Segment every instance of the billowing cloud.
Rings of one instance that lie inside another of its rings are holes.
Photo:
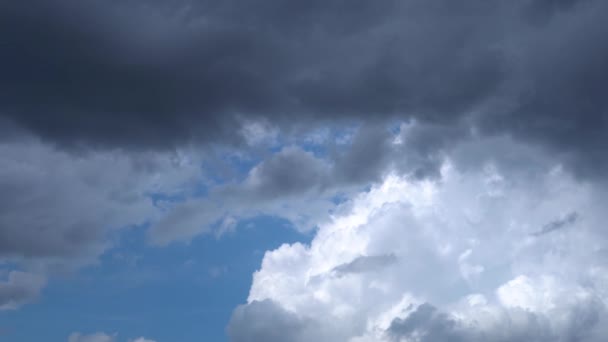
[[[501,163],[499,159],[509,156],[497,156],[495,161],[487,160],[484,167],[473,170],[459,168],[457,162],[448,160],[441,168],[441,179],[417,180],[390,175],[380,184],[341,205],[330,221],[321,225],[310,245],[295,243],[267,252],[260,269],[255,273],[247,304],[236,309],[228,330],[233,341],[261,341],[274,336],[289,336],[288,340],[299,341],[313,335],[317,341],[375,342],[380,341],[563,341],[601,341],[606,335],[608,270],[605,266],[607,245],[600,206],[606,194],[604,188],[595,188],[572,177],[559,165],[541,158],[532,159],[532,164]],[[573,229],[556,229],[542,236],[532,235],[549,222],[564,221],[563,213],[576,213],[585,220],[566,219]],[[269,316],[286,324],[267,324]]]

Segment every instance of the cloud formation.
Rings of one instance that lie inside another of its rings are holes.
[[[490,341],[602,341],[607,334],[606,303],[608,292],[607,250],[602,203],[606,203],[608,131],[608,45],[607,2],[599,0],[402,0],[312,0],[300,3],[281,0],[120,1],[35,0],[0,2],[0,249],[0,309],[14,309],[36,298],[54,273],[90,265],[115,243],[109,237],[118,229],[146,225],[148,244],[162,246],[206,233],[221,235],[234,231],[240,220],[266,214],[284,218],[300,231],[316,231],[311,245],[288,244],[268,253],[255,275],[247,303],[235,309],[228,331],[232,341]],[[116,335],[73,333],[68,342],[116,341]]]
[[[310,245],[292,244],[267,252],[260,269],[255,273],[247,304],[236,309],[229,327],[231,341],[260,341],[269,336],[289,336],[288,340],[303,341],[311,335],[318,341],[376,342],[381,341],[501,341],[601,341],[605,336],[607,283],[608,271],[605,267],[606,236],[603,230],[602,210],[598,205],[605,196],[604,190],[592,188],[572,177],[556,164],[547,164],[539,158],[534,165],[487,163],[486,167],[472,171],[457,169],[453,163],[444,164],[440,180],[416,181],[398,176],[390,176],[381,184],[341,205],[330,222],[321,225]],[[576,212],[586,220],[568,220],[576,229],[557,229],[543,237],[531,235],[544,222],[553,222],[559,212]],[[268,314],[284,324],[268,325]]]
[[[391,118],[412,119],[446,128],[461,125],[474,127],[484,135],[506,134],[541,145],[561,156],[580,177],[602,177],[607,169],[601,154],[607,144],[604,132],[607,128],[605,96],[608,46],[602,41],[608,27],[600,14],[607,8],[604,1],[474,1],[416,0],[379,2],[330,0],[297,5],[278,0],[260,2],[224,1],[179,1],[168,5],[157,1],[144,5],[137,1],[118,3],[95,1],[85,4],[71,0],[61,0],[50,4],[40,0],[33,4],[9,3],[2,4],[2,45],[9,47],[0,60],[1,84],[0,113],[6,120],[62,146],[83,145],[148,148],[169,148],[189,142],[230,143],[248,140],[235,132],[250,120],[265,120],[284,128],[348,120],[381,121]]]

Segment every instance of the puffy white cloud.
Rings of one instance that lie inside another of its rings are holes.
[[[287,244],[266,253],[260,269],[255,273],[247,304],[236,309],[228,330],[232,341],[344,341],[361,342],[384,341],[601,341],[608,318],[605,303],[608,293],[607,242],[602,227],[604,190],[579,181],[543,158],[530,158],[534,153],[527,150],[526,163],[504,163],[505,154],[485,159],[478,168],[457,166],[459,161],[443,163],[441,179],[414,181],[397,176],[389,176],[383,182],[340,206],[328,223],[321,224],[311,244]]]

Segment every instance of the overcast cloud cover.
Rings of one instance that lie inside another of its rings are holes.
[[[282,219],[305,240],[266,251],[252,278],[248,297],[239,298],[225,329],[228,342],[312,341],[327,342],[545,341],[596,342],[608,340],[608,234],[605,229],[608,173],[608,23],[608,2],[599,0],[349,0],[173,0],[58,0],[0,1],[0,313],[6,317],[26,309],[34,311],[44,296],[60,293],[53,285],[86,275],[101,283],[104,272],[91,277],[89,269],[109,270],[107,259],[119,248],[130,250],[125,237],[143,230],[137,237],[147,252],[132,256],[133,273],[138,270],[137,260],[151,258],[157,250],[184,251],[200,238],[219,242],[238,236],[246,223],[265,216]],[[129,336],[99,322],[99,327],[74,327],[62,333],[69,342],[157,342],[145,330]],[[150,302],[173,293],[148,293]],[[209,340],[204,336],[189,336],[185,342]],[[151,326],[172,326],[159,320],[147,323]],[[238,256],[238,248],[221,252]],[[198,284],[194,273],[188,283]]]

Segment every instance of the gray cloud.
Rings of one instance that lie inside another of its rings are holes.
[[[408,337],[420,342],[439,342],[443,341],[460,342],[471,342],[476,340],[474,336],[446,314],[440,312],[430,304],[426,303],[417,307],[415,311],[410,314],[404,319],[397,318],[392,322],[386,333],[395,341],[400,341],[404,338]]]
[[[544,342],[555,341],[596,342],[603,341],[603,333],[600,324],[605,311],[601,303],[585,303],[569,312],[558,325],[551,325],[549,317],[518,308],[513,308],[500,314],[501,320],[488,326],[476,321],[465,322],[442,311],[430,304],[425,303],[414,308],[408,308],[409,313],[403,318],[394,318],[385,332],[382,341],[453,342],[505,342],[528,341]],[[257,301],[237,307],[233,314],[227,330],[231,342],[292,341],[316,341],[325,342],[350,339],[352,335],[341,335],[338,327],[346,322],[335,321],[328,325],[321,321],[313,318],[303,318],[282,308],[270,300]]]
[[[534,236],[539,236],[550,233],[557,230],[570,226],[578,221],[580,215],[576,212],[571,212],[564,217],[550,222],[543,226],[541,230],[532,234]]]
[[[0,280],[0,310],[7,309],[15,309],[31,301],[37,297],[46,283],[46,279],[42,276],[16,271],[11,271],[6,281]]]
[[[126,226],[144,223],[159,213],[149,197],[155,193],[172,193],[181,191],[182,187],[192,183],[195,178],[200,176],[198,167],[181,161],[178,154],[150,154],[139,157],[111,151],[77,156],[57,150],[33,140],[23,142],[0,144],[0,159],[4,165],[0,171],[0,258],[28,259],[33,260],[50,257],[70,263],[83,261],[104,251],[108,231]],[[158,174],[164,174],[160,180]]]
[[[332,270],[338,275],[345,275],[351,273],[361,273],[375,271],[382,269],[393,264],[397,262],[397,257],[393,254],[386,254],[388,255],[361,256],[356,258],[350,262],[337,266]]]
[[[251,170],[244,184],[247,192],[251,192],[254,195],[262,198],[269,197],[274,198],[282,196],[310,191],[318,191],[329,185],[330,168],[327,162],[297,147],[288,147],[263,161]]]
[[[514,309],[504,313],[503,320],[491,328],[478,326],[476,322],[466,324],[442,312],[430,304],[426,303],[419,306],[405,318],[395,318],[385,333],[394,341],[400,341],[439,342],[443,341],[466,342],[486,341],[491,342],[542,341],[563,341],[594,342],[603,340],[603,333],[599,325],[605,310],[602,304],[595,302],[586,302],[577,307],[565,316],[566,320],[560,323],[564,325],[551,325],[548,317],[520,309]]]
[[[270,300],[264,301],[258,301],[236,308],[233,314],[227,329],[228,336],[231,342],[258,342],[263,341],[267,342],[292,341],[296,342],[319,341],[333,341],[332,336],[324,332],[322,327],[316,320],[301,318],[296,315],[285,310]]]
[[[278,0],[259,2],[223,1],[179,1],[168,5],[157,1],[143,5],[137,1],[122,3],[95,2],[84,4],[71,0],[30,4],[2,3],[0,41],[6,52],[0,58],[1,83],[0,111],[5,118],[51,141],[68,146],[76,144],[148,148],[165,148],[189,142],[234,142],[242,139],[233,133],[242,118],[264,118],[284,128],[347,119],[381,122],[387,118],[414,119],[442,128],[429,141],[442,137],[440,132],[454,126],[476,127],[482,134],[506,134],[545,146],[558,155],[581,177],[601,177],[608,167],[601,157],[608,143],[605,137],[607,103],[604,95],[608,49],[603,39],[608,28],[601,15],[607,4],[601,1],[462,1],[457,4],[444,0],[367,2],[315,1],[299,5]],[[376,175],[359,165],[344,175],[355,178]],[[421,151],[421,163],[436,152],[428,146]],[[371,146],[360,145],[366,155]]]

